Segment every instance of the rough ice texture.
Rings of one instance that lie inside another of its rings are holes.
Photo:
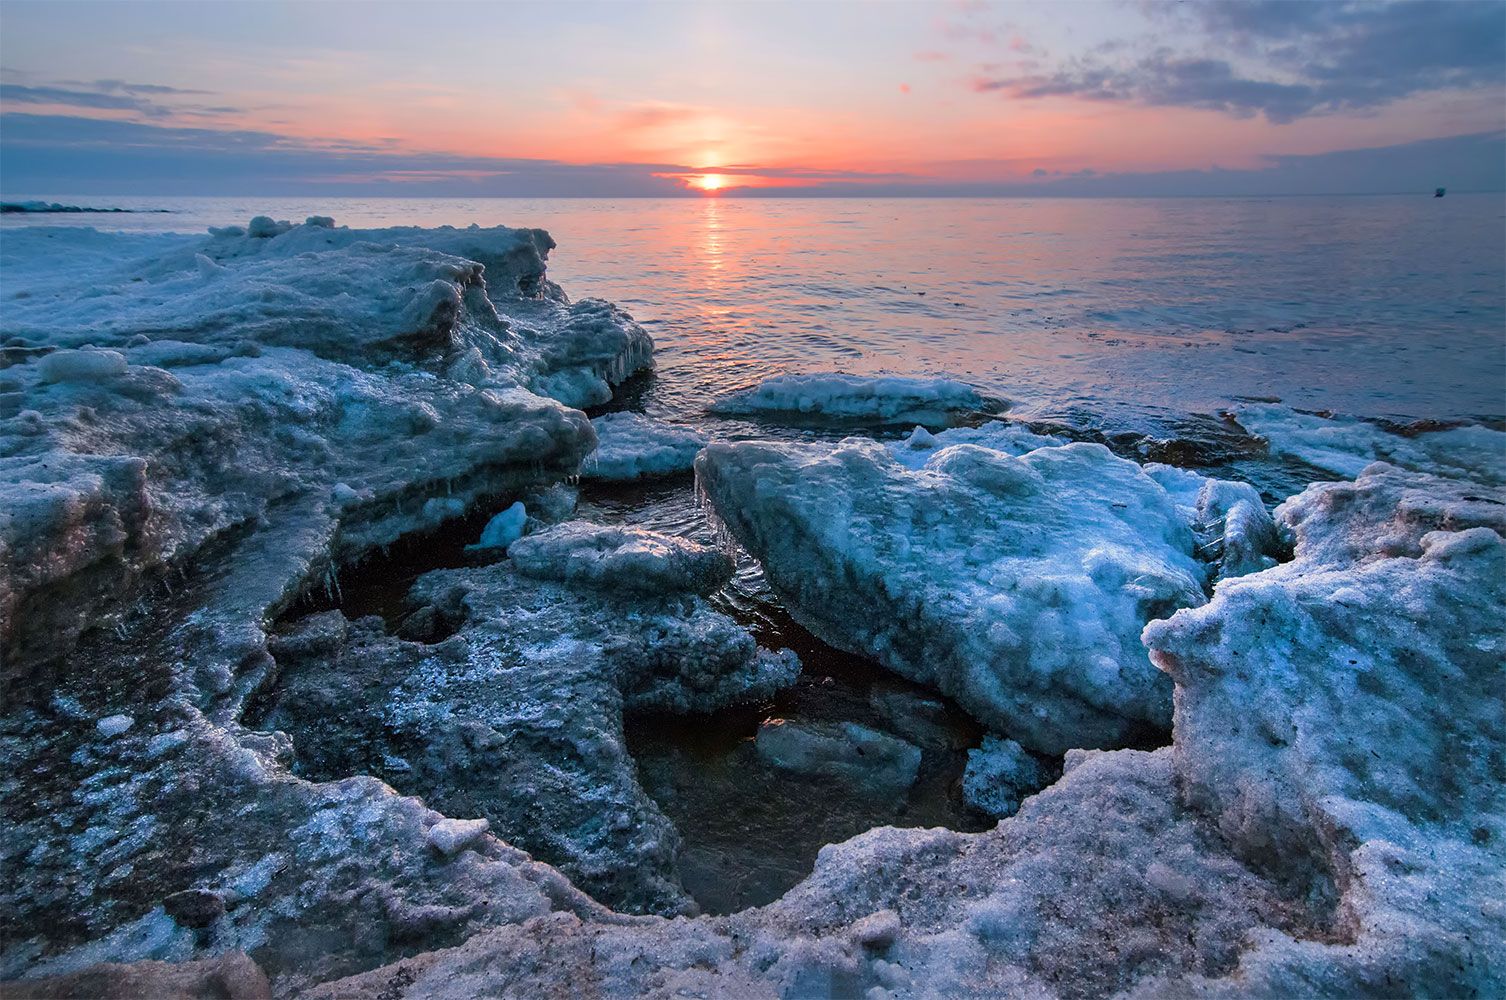
[[[940,450],[955,444],[971,444],[1016,456],[1021,455],[1036,448],[1067,443],[1066,439],[1033,433],[1022,425],[1005,420],[994,420],[976,427],[958,427],[932,433],[922,426],[916,426],[907,438],[886,444],[895,459],[908,468],[917,469],[927,464]]]
[[[1497,892],[1503,861],[1503,760],[1506,744],[1502,699],[1503,514],[1502,493],[1378,466],[1352,484],[1319,484],[1282,507],[1280,521],[1296,546],[1293,562],[1221,583],[1209,603],[1148,626],[1145,640],[1178,684],[1174,747],[1157,751],[1071,751],[1062,777],[986,834],[880,829],[823,850],[812,875],[775,904],[722,919],[610,927],[560,914],[483,932],[464,944],[313,991],[329,998],[389,990],[400,998],[546,992],[567,979],[603,995],[1158,997],[1500,995],[1506,984],[1506,911]]]
[[[478,540],[471,548],[493,548],[506,549],[523,536],[528,517],[526,506],[522,501],[516,501],[492,517],[485,526]]]
[[[1309,415],[1281,405],[1244,405],[1232,411],[1235,418],[1245,429],[1265,439],[1272,453],[1295,458],[1324,471],[1346,478],[1357,476],[1372,461],[1384,461],[1399,467],[1457,478],[1468,478],[1496,484],[1506,483],[1506,433],[1476,425],[1402,435],[1354,417]]]
[[[1501,489],[1429,477],[1377,463],[1352,483],[1317,484],[1280,507],[1277,520],[1294,536],[1295,560],[1276,569],[1224,583],[1213,603],[1148,626],[1145,638],[1155,660],[1178,682],[1176,760],[1188,806],[1210,816],[1238,854],[1298,885],[1329,886],[1337,898],[1333,924],[1338,946],[1274,936],[1250,951],[1240,970],[1249,990],[1269,995],[1390,993],[1465,996],[1498,995],[1506,985],[1498,948],[1506,935],[1506,911],[1497,889],[1506,854],[1506,704],[1499,695],[1506,677],[1506,496]]]
[[[723,522],[763,565],[769,582],[800,621],[832,645],[872,656],[887,668],[953,696],[979,720],[1040,752],[1058,754],[1074,747],[1120,745],[1170,725],[1172,685],[1151,664],[1138,640],[1145,622],[1204,601],[1209,568],[1195,557],[1198,539],[1167,491],[1135,465],[1091,443],[1041,448],[1016,456],[966,443],[942,448],[920,470],[907,469],[878,443],[852,437],[835,448],[751,442],[710,446],[697,461],[697,475]]]
[[[460,514],[479,498],[573,471],[596,440],[584,416],[526,389],[561,379],[588,386],[592,400],[648,361],[652,342],[625,314],[601,301],[570,304],[543,276],[544,256],[554,244],[543,231],[506,229],[350,230],[321,224],[293,226],[278,235],[136,236],[81,230],[9,231],[0,252],[7,294],[0,340],[13,363],[0,374],[0,396],[14,403],[0,413],[0,657],[24,661],[38,655],[31,643],[57,648],[143,572],[186,561],[205,542],[309,496],[334,497],[313,515],[333,534],[332,554],[340,561]]]
[[[693,466],[695,456],[708,442],[707,436],[695,430],[654,420],[641,414],[624,411],[602,415],[591,420],[598,437],[598,447],[584,461],[581,471],[582,478],[623,481],[688,472]]]
[[[273,995],[265,973],[244,952],[233,952],[212,958],[178,963],[148,961],[131,964],[100,964],[70,975],[59,976],[42,983],[5,984],[0,991],[9,1000],[187,1000],[271,1000]]]
[[[239,947],[253,953],[282,991],[391,960],[487,926],[563,908],[603,912],[555,871],[489,836],[451,860],[429,848],[424,830],[445,818],[371,777],[315,785],[292,776],[289,738],[243,727],[241,711],[277,674],[265,629],[303,591],[338,591],[338,567],[473,508],[574,474],[596,439],[585,416],[527,388],[562,374],[603,387],[645,363],[651,343],[636,323],[601,302],[571,305],[542,275],[549,239],[541,230],[347,230],[320,220],[272,235],[144,236],[77,230],[8,230],[0,246],[5,295],[0,330],[0,753],[10,765],[0,787],[0,978],[67,973],[100,962],[188,958]],[[226,907],[208,931],[182,924],[164,909],[169,896],[202,888]]]
[[[917,424],[929,427],[949,427],[963,417],[985,409],[986,402],[973,387],[950,379],[891,376],[862,376],[826,373],[775,376],[746,391],[717,401],[711,409],[717,414],[869,425]]]
[[[566,983],[591,995],[668,997],[692,995],[750,997],[1084,997],[1120,994],[1155,976],[1224,975],[1235,966],[1250,931],[1275,927],[1309,931],[1305,911],[1220,848],[1218,838],[1177,805],[1170,753],[1121,752],[1086,755],[1064,777],[988,834],[968,835],[941,830],[880,829],[822,850],[811,877],[770,906],[721,918],[611,927],[566,916],[550,916],[478,935],[456,949],[436,952],[311,992],[322,1000],[390,992],[394,996],[458,998],[479,995],[546,995]]]

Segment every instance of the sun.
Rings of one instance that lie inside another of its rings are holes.
[[[693,175],[687,179],[690,186],[695,189],[708,193],[715,193],[727,187],[730,179],[725,175],[711,173],[709,174]]]

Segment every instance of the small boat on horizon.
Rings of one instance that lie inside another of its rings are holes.
[[[1445,196],[1446,190],[1444,187],[1436,187],[1434,197],[1437,198],[1441,198]]]

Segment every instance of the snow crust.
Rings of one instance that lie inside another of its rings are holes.
[[[718,516],[763,565],[769,582],[800,621],[832,645],[872,656],[886,667],[952,696],[982,722],[1043,753],[1058,754],[1076,746],[1117,746],[1171,725],[1171,684],[1151,664],[1138,639],[1145,622],[1204,602],[1210,567],[1199,561],[1194,527],[1166,489],[1138,466],[1090,443],[1038,448],[1018,456],[968,443],[936,449],[923,467],[912,470],[897,462],[890,447],[852,437],[834,448],[757,442],[710,445],[697,460],[697,474]]]
[[[482,817],[498,837],[556,865],[600,900],[630,912],[677,913],[695,909],[679,884],[676,866],[678,833],[641,787],[621,727],[625,709],[699,713],[766,697],[795,680],[800,664],[794,653],[761,650],[748,632],[714,610],[695,591],[724,581],[732,568],[722,552],[649,532],[570,522],[529,535],[512,546],[508,560],[480,568],[429,572],[410,593],[410,611],[395,637],[376,618],[347,622],[337,611],[309,616],[272,646],[282,678],[267,725],[294,734],[305,770],[330,780],[358,770],[378,774],[444,812]]]
[[[775,376],[746,391],[718,400],[712,407],[713,413],[871,425],[916,424],[934,428],[951,426],[959,418],[985,409],[986,401],[973,387],[951,379],[892,376],[860,376],[828,373]]]
[[[1145,643],[1178,686],[1173,747],[1155,751],[1070,751],[1061,777],[985,834],[882,828],[823,850],[810,877],[773,905],[717,919],[620,928],[558,916],[543,928],[502,927],[407,963],[399,995],[413,997],[546,989],[559,979],[536,962],[546,940],[552,961],[587,968],[602,991],[613,995],[1187,997],[1415,995],[1493,996],[1506,987],[1506,911],[1496,890],[1506,851],[1502,760],[1506,755],[1506,708],[1500,700],[1506,572],[1506,497],[1497,489],[1376,464],[1351,483],[1318,484],[1281,506],[1277,521],[1295,548],[1292,561],[1220,583],[1209,602],[1147,625]],[[314,991],[329,998],[393,983],[391,967]],[[1020,755],[996,740],[978,756],[1012,776]]]
[[[887,447],[896,461],[910,469],[921,469],[941,450],[954,444],[970,444],[1011,455],[1018,456],[1037,448],[1068,443],[1066,439],[1033,433],[1022,425],[1005,420],[995,420],[976,427],[956,427],[932,433],[922,426],[916,426],[906,439],[887,443]]]
[[[592,423],[598,438],[598,447],[584,461],[581,472],[582,478],[621,481],[687,472],[692,469],[695,456],[708,442],[706,435],[692,429],[657,421],[637,413],[622,411],[593,418]]]
[[[1483,951],[1506,935],[1506,911],[1490,884],[1506,860],[1501,765],[1506,708],[1499,696],[1506,662],[1506,493],[1375,463],[1351,483],[1317,484],[1279,507],[1278,522],[1294,539],[1293,562],[1221,585],[1213,603],[1149,625],[1144,636],[1154,658],[1178,683],[1176,759],[1188,807],[1207,813],[1242,856],[1289,879],[1330,880],[1338,897],[1334,921],[1348,939],[1342,948],[1277,936],[1251,951],[1240,970],[1251,991],[1365,993],[1385,987],[1450,995],[1484,995],[1501,989],[1503,969]]]
[[[597,441],[585,415],[529,388],[563,375],[598,393],[645,362],[652,342],[626,315],[603,304],[571,303],[542,276],[549,240],[541,230],[346,230],[321,219],[259,237],[231,231],[204,237],[108,234],[82,229],[8,230],[0,246],[4,283],[0,425],[0,680],[7,692],[42,677],[55,697],[0,698],[0,748],[29,778],[0,789],[9,830],[0,859],[0,977],[59,975],[96,962],[191,958],[202,941],[255,952],[275,972],[280,992],[384,962],[425,941],[550,911],[601,911],[556,871],[486,835],[454,859],[437,856],[424,832],[444,817],[369,776],[316,784],[292,775],[292,742],[285,733],[245,728],[245,700],[277,676],[266,629],[303,592],[339,594],[340,567],[472,509],[571,477]],[[199,888],[220,896],[227,907],[208,932],[183,927],[155,899]],[[135,721],[106,740],[93,721],[113,715]],[[338,636],[313,630],[305,653],[339,647]],[[312,743],[336,728],[324,713]]]
[[[1005,817],[1017,811],[1022,801],[1048,784],[1048,769],[1015,741],[990,735],[985,737],[981,746],[969,751],[963,781],[964,798],[970,806],[994,816]]]

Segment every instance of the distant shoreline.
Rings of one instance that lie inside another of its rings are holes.
[[[37,201],[21,201],[17,202],[0,202],[0,214],[172,214],[170,209],[129,209],[112,207],[106,208],[70,205]]]

